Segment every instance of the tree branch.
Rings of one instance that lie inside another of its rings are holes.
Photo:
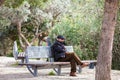
[[[25,46],[22,41],[22,39],[19,35],[19,41],[22,48],[25,49]]]
[[[34,38],[33,38],[31,43],[29,44],[32,45],[34,41],[38,38],[38,28],[37,26],[36,32]]]

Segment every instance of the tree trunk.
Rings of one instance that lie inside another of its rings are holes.
[[[113,40],[115,27],[117,15],[118,1],[119,0],[105,0],[104,15],[102,26],[101,37],[99,49],[98,54],[99,52],[97,59],[96,73],[95,80],[111,80],[111,66],[112,56],[112,52]]]
[[[30,46],[30,43],[29,42],[22,33],[21,30],[21,22],[19,21],[20,22],[16,22],[17,26],[18,34],[20,40],[19,40],[22,48],[25,50],[26,46]],[[22,42],[22,38],[25,42],[25,46]]]
[[[15,25],[16,23],[17,27],[18,35],[20,43],[21,46],[23,50],[25,50],[27,46],[31,46],[33,43],[38,37],[38,29],[36,29],[36,35],[35,33],[33,40],[32,38],[31,44],[22,33],[21,30],[21,25],[22,21],[21,23],[18,19],[18,21],[16,21]],[[24,45],[22,41],[22,39],[25,43]]]

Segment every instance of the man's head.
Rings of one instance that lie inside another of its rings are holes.
[[[57,39],[59,42],[64,42],[65,40],[64,36],[60,35],[59,36],[58,34]]]

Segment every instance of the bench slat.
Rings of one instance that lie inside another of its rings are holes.
[[[69,62],[30,62],[28,63],[19,63],[19,65],[33,65],[37,66],[46,65],[67,65],[71,63]]]
[[[25,52],[19,52],[18,57],[25,57]]]
[[[41,62],[43,63],[39,62],[40,63],[36,62],[38,63],[28,62],[30,63],[22,63],[18,65],[23,65],[35,67],[38,67],[38,69],[45,69],[56,68],[60,66],[65,67],[66,67],[70,66],[70,62]]]
[[[29,65],[41,67],[41,66],[50,65],[69,65],[71,63],[69,62],[30,62],[26,63],[19,63],[19,65]],[[94,60],[84,60],[82,62],[97,63],[96,62],[98,61]]]

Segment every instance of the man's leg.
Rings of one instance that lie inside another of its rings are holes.
[[[70,53],[65,53],[68,55],[72,55],[70,56],[74,59],[78,66],[79,65],[82,67],[88,66],[89,64],[90,63],[85,63],[81,62],[80,58],[78,57],[76,53],[72,52]]]
[[[72,58],[76,61],[77,65],[82,65],[83,64],[80,59],[77,55],[76,53],[72,52],[70,53],[66,53],[67,55],[71,55]]]
[[[61,58],[57,61],[66,62],[70,62],[71,66],[71,69],[70,76],[76,76],[76,60],[75,62],[74,57],[73,59],[71,54],[66,54],[66,57],[65,58]]]

